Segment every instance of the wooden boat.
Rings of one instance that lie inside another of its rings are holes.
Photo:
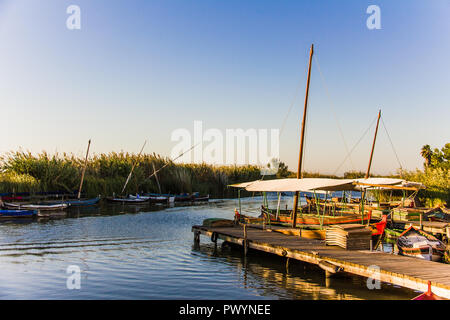
[[[382,240],[385,233],[385,231],[387,223],[387,215],[383,215],[381,220],[378,222],[369,225],[369,227],[372,231],[372,240],[374,244],[374,245],[373,249],[377,249]]]
[[[35,210],[0,210],[0,218],[32,218],[36,216],[38,212]]]
[[[168,203],[171,197],[163,195],[142,195],[144,196],[139,195],[133,196],[135,195],[129,195],[129,198],[134,199],[145,199],[151,203]]]
[[[198,196],[194,195],[193,200],[195,202],[209,201],[210,196],[209,195],[205,196]]]
[[[417,296],[410,300],[447,300],[447,299],[440,297],[434,294],[431,290],[431,281],[428,281],[428,288],[427,292],[424,293]]]
[[[361,223],[362,221],[366,223],[370,220],[370,216],[369,212],[364,214],[364,218],[360,214],[346,213],[342,212],[335,215],[325,215],[314,213],[302,213],[298,215],[296,220],[297,224],[304,225],[324,225],[322,226],[337,224],[344,224]],[[261,217],[269,217],[271,223],[281,222],[282,223],[292,223],[291,210],[280,210],[278,217],[278,219],[276,215],[277,211],[276,209],[269,209],[264,206],[261,206]],[[307,204],[302,207],[302,212],[308,212]]]
[[[396,229],[390,229],[386,228],[385,230],[385,234],[387,238],[392,239],[396,239],[402,234],[404,230]]]
[[[173,203],[175,200],[175,195],[165,194],[148,193],[138,197],[148,199],[150,203]],[[137,198],[137,196],[131,195],[128,197],[133,198]]]
[[[125,204],[139,204],[148,203],[149,201],[149,199],[145,198],[122,198],[110,197],[106,199],[108,200],[106,201],[111,202]]]
[[[397,245],[399,249],[399,253],[402,255],[414,257],[423,259],[431,261],[440,261],[445,253],[446,246],[439,240],[435,237],[419,229],[417,229],[411,226],[400,235],[397,240]]]
[[[5,202],[3,205],[8,209],[29,210],[50,211],[48,210],[62,210],[68,208],[70,205],[66,203],[52,204],[41,204],[13,203],[9,203]]]
[[[450,212],[443,207],[437,207],[430,210],[425,214],[427,219],[430,221],[445,222],[450,222]]]
[[[89,206],[97,204],[100,200],[100,197],[96,197],[98,198],[86,199],[69,199],[56,202],[50,202],[53,204],[67,204],[71,206]]]

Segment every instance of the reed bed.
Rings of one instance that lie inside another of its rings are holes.
[[[260,168],[256,166],[215,166],[204,164],[183,164],[175,163],[169,159],[155,154],[143,154],[139,155],[122,152],[113,152],[106,154],[92,155],[88,160],[83,188],[83,193],[90,197],[99,195],[108,196],[114,194],[119,195],[134,163],[136,163],[132,176],[123,194],[136,193],[159,192],[155,176],[149,178],[154,172],[153,165],[157,171],[163,167],[157,174],[160,184],[162,193],[169,193],[173,194],[197,192],[204,194],[209,194],[213,197],[232,197],[237,196],[237,191],[227,185],[244,181],[260,179]],[[61,191],[72,193],[78,189],[85,159],[67,153],[51,155],[45,152],[35,155],[28,152],[17,151],[8,153],[0,159],[0,193],[14,192]]]
[[[164,167],[157,175],[161,186],[161,192],[173,194],[197,192],[208,194],[215,198],[237,197],[237,189],[226,187],[230,184],[261,179],[260,167],[251,165],[241,166],[217,166],[205,164],[180,164],[154,153],[137,155],[123,152],[113,152],[105,154],[93,154],[88,161],[83,188],[83,192],[87,197],[119,195],[134,163],[136,164],[133,174],[123,194],[136,193],[159,192],[155,177],[148,178],[153,174],[153,166],[158,170]],[[65,191],[71,193],[77,191],[79,186],[84,159],[67,153],[50,155],[46,151],[33,156],[30,152],[17,151],[8,153],[0,158],[0,193],[37,192]],[[418,198],[424,205],[431,206],[442,204],[450,204],[450,171],[440,168],[427,168],[422,171],[402,171],[402,178],[423,183],[428,189],[419,191]],[[297,176],[283,164],[277,175],[263,177],[269,179]],[[303,177],[339,178],[335,176],[304,172]],[[344,175],[345,178],[357,178],[365,176],[363,172],[349,172]],[[395,198],[401,198],[401,193],[394,193]],[[398,177],[401,175],[392,175],[389,177]]]

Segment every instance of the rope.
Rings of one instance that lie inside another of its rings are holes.
[[[394,146],[389,134],[386,126],[384,122],[383,117],[381,117],[382,123],[389,140],[393,151],[395,155],[397,160],[400,167],[400,176],[402,176],[402,165],[400,161],[397,153]]]
[[[341,137],[343,141],[344,145],[346,149],[347,155],[349,159],[352,166],[353,170],[355,170],[355,167],[353,162],[350,156],[350,154],[348,146],[344,137],[342,129],[336,115],[328,88],[325,81],[323,74],[321,71],[320,65],[318,61],[317,56],[314,56],[320,76],[321,76],[322,85],[324,86],[326,94],[328,98],[333,116],[335,120]]]
[[[282,123],[280,130],[280,137],[284,129],[290,113],[291,112],[296,100],[300,90],[301,84],[302,86],[303,81],[301,78],[296,88],[294,96],[291,102],[290,106],[286,115]]]
[[[358,141],[353,147],[350,151],[350,152],[342,162],[339,166],[334,172],[333,175],[337,174],[336,173],[341,167],[345,162],[349,156],[354,150],[364,137],[374,124],[377,119],[377,117],[376,116],[370,125],[366,130]]]

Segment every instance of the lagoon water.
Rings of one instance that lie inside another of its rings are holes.
[[[382,283],[381,290],[368,290],[366,279],[350,275],[333,278],[327,284],[323,272],[316,267],[297,262],[291,262],[287,273],[284,259],[276,256],[251,252],[245,259],[241,250],[215,247],[209,239],[201,236],[200,246],[194,246],[191,225],[201,224],[205,218],[219,217],[232,219],[234,210],[238,205],[237,200],[213,200],[206,204],[174,206],[170,208],[159,206],[101,205],[89,208],[73,208],[67,211],[67,218],[43,221],[1,221],[0,229],[0,299],[323,299],[410,299],[419,293]],[[68,289],[67,280],[70,275],[67,271],[69,266],[76,266],[81,270],[80,289]],[[245,214],[257,216],[261,198],[242,199],[242,208]],[[286,204],[293,200],[286,198]]]

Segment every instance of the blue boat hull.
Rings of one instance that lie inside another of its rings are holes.
[[[97,198],[82,200],[75,199],[73,200],[64,200],[62,201],[52,202],[52,204],[67,204],[71,206],[69,207],[82,206],[89,206],[97,204],[100,200],[100,199],[98,196]]]
[[[35,210],[0,210],[0,218],[31,218],[37,215],[37,211]]]

